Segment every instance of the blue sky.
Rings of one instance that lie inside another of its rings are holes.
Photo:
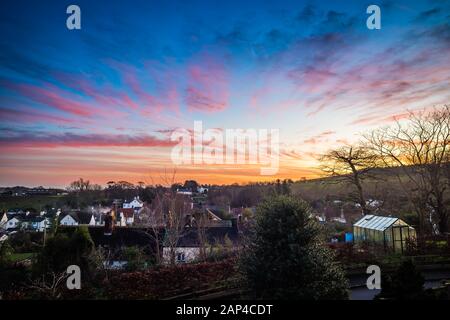
[[[279,177],[299,178],[316,175],[315,156],[332,145],[352,142],[358,133],[403,117],[407,112],[449,103],[450,52],[449,1],[443,1],[230,1],[18,1],[3,2],[0,14],[0,145],[3,150],[0,161],[0,185],[21,184],[63,185],[82,175],[98,183],[113,179],[144,180],[172,166],[168,154],[172,145],[168,133],[176,127],[192,128],[194,120],[201,120],[209,128],[280,128],[283,159]],[[195,175],[205,182],[255,181],[261,178],[250,168],[179,167],[180,177]],[[66,7],[71,4],[79,4],[82,14],[82,30],[66,29]],[[369,4],[379,4],[382,15],[382,30],[368,30],[366,9]]]

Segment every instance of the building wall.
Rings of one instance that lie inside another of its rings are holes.
[[[200,248],[196,247],[179,247],[175,249],[176,255],[175,253],[175,258],[177,261],[177,255],[180,254],[184,254],[184,259],[184,263],[189,263],[192,262],[199,257],[200,253]],[[163,251],[163,262],[166,263],[170,263],[170,248],[164,246]],[[177,262],[179,263],[183,263],[183,262]]]
[[[45,220],[44,220],[40,222],[36,222],[32,224],[32,228],[38,232],[43,232],[45,228]]]
[[[125,203],[123,204],[123,208],[142,208],[143,206],[143,204],[139,201],[135,199],[136,200],[134,200],[129,203]]]
[[[61,218],[60,224],[63,225],[75,226],[79,224],[69,215],[67,215],[67,216],[62,219]]]
[[[14,218],[13,218],[9,220],[6,225],[6,229],[15,228],[17,228],[19,224],[19,220],[18,220]]]

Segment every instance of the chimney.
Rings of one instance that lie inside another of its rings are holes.
[[[238,230],[239,229],[238,222],[237,218],[232,218],[231,220],[232,228],[236,230]]]
[[[113,210],[106,215],[104,219],[105,223],[104,226],[104,235],[107,236],[111,236],[113,232],[114,226],[114,217]]]

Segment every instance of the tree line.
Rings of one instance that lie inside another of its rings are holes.
[[[398,182],[411,205],[419,221],[418,229],[421,234],[432,233],[445,233],[449,231],[448,227],[450,200],[450,106],[446,105],[429,111],[411,112],[409,118],[404,121],[397,121],[392,125],[384,126],[361,135],[357,143],[346,145],[331,150],[320,156],[321,168],[325,175],[335,177],[334,181],[343,182],[351,187],[350,195],[361,207],[364,214],[370,213],[363,184],[364,180],[378,180],[383,178],[377,174],[377,169],[384,168],[395,168],[394,173]]]

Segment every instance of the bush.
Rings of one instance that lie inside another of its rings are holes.
[[[18,233],[11,235],[9,240],[11,245],[16,253],[34,252],[40,249],[43,239],[43,235],[40,233],[18,232]]]
[[[310,218],[309,206],[303,201],[286,196],[277,196],[264,201],[257,209],[255,230],[249,238],[249,244],[240,260],[240,267],[251,293],[255,298],[270,299],[344,299],[348,298],[346,279],[342,270],[334,261],[334,256],[331,250],[324,245],[322,230],[320,226],[315,220]]]
[[[235,265],[235,261],[231,259],[213,263],[188,264],[184,265],[155,268],[139,272],[115,272],[110,276],[110,280],[104,284],[104,297],[108,299],[158,299],[165,298],[213,287],[222,286],[231,278],[237,275]]]
[[[144,250],[138,247],[134,246],[132,247],[127,247],[123,249],[122,248],[121,256],[121,260],[127,261],[127,263],[125,269],[128,271],[136,271],[145,269],[148,265],[149,264],[149,260],[147,256],[145,255]]]
[[[68,232],[62,232],[58,233],[53,237],[49,238],[45,246],[38,255],[34,267],[35,274],[41,275],[50,272],[61,272],[67,269],[68,265],[77,265],[86,271],[88,267],[87,257],[92,250],[94,246],[87,227],[85,226],[79,226],[72,233]]]
[[[424,283],[424,279],[420,272],[416,268],[412,261],[409,260],[402,263],[400,267],[391,275],[386,275],[382,276],[382,290],[379,295],[377,295],[376,299],[397,299],[401,300],[406,299],[423,299],[425,296]]]
[[[22,285],[27,279],[28,274],[27,270],[24,266],[20,265],[14,265],[13,261],[13,257],[14,251],[8,240],[0,243],[0,298],[9,291],[14,290]]]

